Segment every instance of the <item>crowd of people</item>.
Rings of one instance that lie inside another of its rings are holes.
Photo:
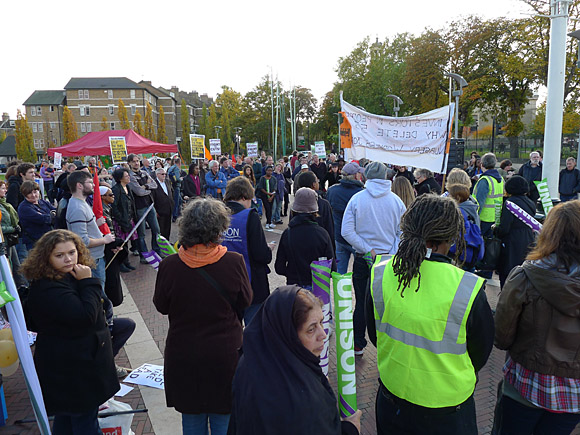
[[[7,251],[30,328],[38,333],[35,360],[48,411],[55,416],[54,433],[98,434],[97,407],[114,393],[127,370],[114,364],[114,357],[136,328],[133,320],[115,317],[114,308],[123,302],[120,273],[132,273],[131,253],[144,264],[150,249],[164,258],[156,237],[171,238],[172,223],[177,221],[179,253],[165,257],[158,268],[153,303],[159,312],[170,317],[165,350],[165,388],[167,404],[182,414],[183,434],[231,434],[360,433],[360,411],[340,421],[336,397],[318,363],[326,335],[323,328],[321,302],[312,294],[311,262],[321,259],[331,260],[331,269],[341,274],[351,271],[355,300],[353,316],[354,355],[364,356],[369,341],[376,347],[379,376],[376,409],[377,433],[477,433],[474,393],[478,373],[486,363],[494,344],[508,352],[495,415],[495,433],[569,433],[580,420],[580,203],[574,200],[580,189],[580,173],[571,157],[560,175],[560,204],[547,215],[540,235],[511,211],[510,202],[534,217],[539,195],[534,182],[541,179],[541,154],[534,151],[516,175],[511,161],[498,162],[494,154],[474,155],[463,169],[454,168],[444,176],[422,169],[365,160],[347,162],[333,153],[325,161],[315,154],[297,152],[276,161],[264,152],[257,158],[224,155],[215,160],[193,162],[185,173],[180,157],[149,159],[131,153],[123,164],[107,169],[95,158],[65,163],[60,174],[44,161],[38,175],[35,165],[23,161],[9,167],[6,181],[0,182],[0,208]],[[501,257],[495,268],[480,268],[487,238],[501,239]],[[496,269],[502,290],[494,317],[486,297],[485,285]],[[265,233],[284,223],[275,259]],[[277,274],[286,277],[286,285],[271,292],[268,276],[272,260]],[[59,380],[72,375],[73,381],[65,395]],[[97,218],[93,205],[98,194],[104,215]]]

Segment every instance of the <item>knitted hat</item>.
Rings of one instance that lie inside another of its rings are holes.
[[[387,167],[383,163],[375,161],[367,165],[365,169],[365,175],[366,179],[382,179],[382,180],[386,179],[387,171]]]
[[[506,181],[505,186],[505,190],[508,194],[513,195],[523,195],[529,192],[529,185],[527,181],[524,177],[518,175],[514,175]]]
[[[291,205],[291,210],[297,213],[313,213],[318,212],[318,206],[317,195],[315,191],[307,187],[303,187],[298,189],[295,195],[294,201]]]

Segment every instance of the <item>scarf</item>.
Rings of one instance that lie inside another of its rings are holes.
[[[194,183],[195,187],[196,195],[199,196],[201,195],[201,191],[200,180],[199,176],[195,176],[192,174],[190,174],[190,176]]]
[[[271,434],[284,435],[306,434],[327,435],[337,435],[341,433],[341,426],[336,397],[319,365],[320,360],[302,345],[292,321],[292,309],[299,286],[284,286],[275,290],[262,305],[253,319],[245,328],[243,340],[243,355],[239,362],[233,382],[233,402],[228,435],[267,435]],[[269,404],[267,412],[263,411],[264,402]]]
[[[7,210],[8,210],[10,217],[11,226],[15,226],[18,225],[19,221],[18,215],[16,211],[13,206],[9,203],[7,201],[5,197],[4,198],[0,198],[0,205]]]
[[[182,245],[179,249],[178,256],[189,268],[197,268],[216,263],[218,261],[224,256],[227,251],[227,247],[220,245],[213,245],[207,246],[202,244],[198,244],[186,249]]]

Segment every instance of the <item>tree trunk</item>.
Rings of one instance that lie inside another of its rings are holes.
[[[519,158],[519,144],[518,137],[509,137],[510,151],[510,159]]]

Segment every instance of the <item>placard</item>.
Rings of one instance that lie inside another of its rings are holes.
[[[247,156],[250,157],[258,157],[258,143],[256,142],[252,142],[254,143],[248,143],[246,144],[247,152]]]
[[[315,141],[315,154],[319,156],[321,158],[325,158],[326,156],[325,144],[324,141]]]
[[[54,167],[57,169],[61,169],[62,161],[62,154],[57,152],[55,152],[54,155]]]
[[[155,365],[146,363],[131,372],[124,380],[125,383],[128,383],[142,385],[160,389],[164,389],[164,367],[160,365]]]
[[[205,135],[191,134],[190,133],[191,155],[191,159],[204,159],[205,155]]]
[[[119,164],[126,161],[127,157],[127,150],[125,137],[121,136],[122,137],[114,137],[110,136],[109,139],[110,146],[112,159],[114,164]]]
[[[209,139],[210,145],[210,154],[213,155],[221,155],[221,140],[219,139]]]

